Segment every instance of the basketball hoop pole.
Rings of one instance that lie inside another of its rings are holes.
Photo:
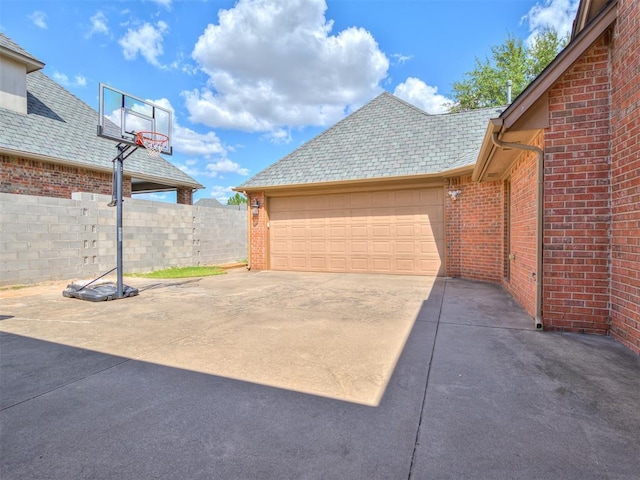
[[[117,157],[116,192],[117,220],[117,268],[117,275],[116,298],[120,299],[124,297],[123,280],[123,173],[124,151],[129,147],[119,143],[117,146],[119,152]]]

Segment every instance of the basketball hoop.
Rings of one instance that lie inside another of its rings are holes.
[[[137,145],[145,147],[149,156],[154,157],[158,157],[165,146],[168,143],[169,137],[161,133],[146,131],[136,132],[135,140]]]

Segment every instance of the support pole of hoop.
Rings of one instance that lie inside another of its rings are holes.
[[[124,297],[123,280],[123,174],[124,152],[128,147],[122,144],[117,144],[118,154],[116,160],[117,164],[116,173],[116,196],[117,218],[116,227],[117,249],[117,263],[116,267],[117,273],[116,298],[120,299]]]

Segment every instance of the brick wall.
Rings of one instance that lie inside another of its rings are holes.
[[[612,244],[611,277],[611,335],[619,341],[636,352],[640,354],[640,60],[640,3],[636,0],[620,0],[618,4],[618,16],[613,43],[611,65],[611,90],[612,172],[611,176],[612,206],[611,240]]]
[[[503,274],[504,242],[504,223],[503,186],[501,182],[473,183],[470,177],[448,179],[445,188],[446,249],[446,275],[495,282],[501,282]],[[454,200],[448,192],[460,192]]]
[[[545,329],[576,332],[606,334],[609,328],[610,210],[610,120],[609,45],[605,34],[559,79],[549,92],[550,127],[545,131],[545,161],[543,318]]]
[[[266,198],[263,192],[252,193],[248,196],[249,212],[249,231],[250,253],[249,264],[252,269],[261,270],[266,269],[268,264],[267,251],[267,244],[268,240],[267,233],[267,224],[268,220]],[[258,211],[258,215],[253,215],[251,206],[257,200],[260,205]]]
[[[185,205],[193,205],[193,192],[191,188],[178,188],[176,198],[177,196],[177,203]]]
[[[0,155],[0,192],[7,193],[53,197],[58,198],[71,198],[74,192],[83,191],[107,195],[111,195],[112,189],[112,174],[108,173],[93,171],[87,169],[56,164],[11,156]],[[126,198],[131,196],[131,180],[128,176],[123,179],[123,194]]]
[[[508,221],[508,248],[507,253],[511,254],[511,258],[505,258],[505,263],[508,267],[508,274],[505,278],[503,284],[519,304],[533,317],[536,312],[536,291],[537,261],[537,237],[536,233],[537,217],[537,155],[533,152],[523,152],[512,168],[510,177]],[[541,134],[533,144],[540,146],[542,139]]]

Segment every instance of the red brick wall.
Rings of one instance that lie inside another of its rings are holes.
[[[81,168],[60,165],[34,160],[20,158],[12,156],[0,155],[0,192],[6,193],[65,198],[71,198],[72,192],[87,192],[111,195],[112,191],[112,174],[99,172]],[[131,197],[131,178],[125,177],[123,183],[123,196]]]
[[[177,204],[192,205],[193,203],[193,191],[189,188],[178,188],[177,191]]]
[[[534,318],[536,311],[536,291],[537,261],[537,234],[536,230],[537,220],[537,155],[532,152],[524,152],[516,162],[512,168],[510,180],[509,207],[509,247],[507,253],[512,254],[513,258],[504,260],[508,262],[509,274],[503,284],[521,306]],[[540,146],[542,139],[541,135],[533,144]]]
[[[249,194],[248,199],[249,205],[253,205],[257,199],[260,204],[258,216],[253,215],[251,206],[248,208],[249,222],[249,249],[250,253],[249,264],[250,268],[258,270],[266,269],[268,265],[267,252],[268,239],[267,232],[267,226],[268,218],[265,200],[265,196],[263,192]]]
[[[503,218],[504,214],[502,182],[472,183],[470,177],[448,179],[445,194],[446,240],[446,275],[493,282],[500,282],[503,276],[504,240]],[[447,193],[461,191],[455,200]]]
[[[636,352],[640,354],[640,59],[640,3],[636,0],[620,0],[618,4],[618,16],[613,43],[611,63],[611,87],[612,173],[611,177],[612,197],[612,214],[611,237],[612,246],[611,275],[611,335],[619,341]]]
[[[545,329],[576,332],[606,334],[609,328],[610,224],[610,120],[609,48],[605,34],[559,80],[549,91],[550,125],[545,135],[543,318]]]

